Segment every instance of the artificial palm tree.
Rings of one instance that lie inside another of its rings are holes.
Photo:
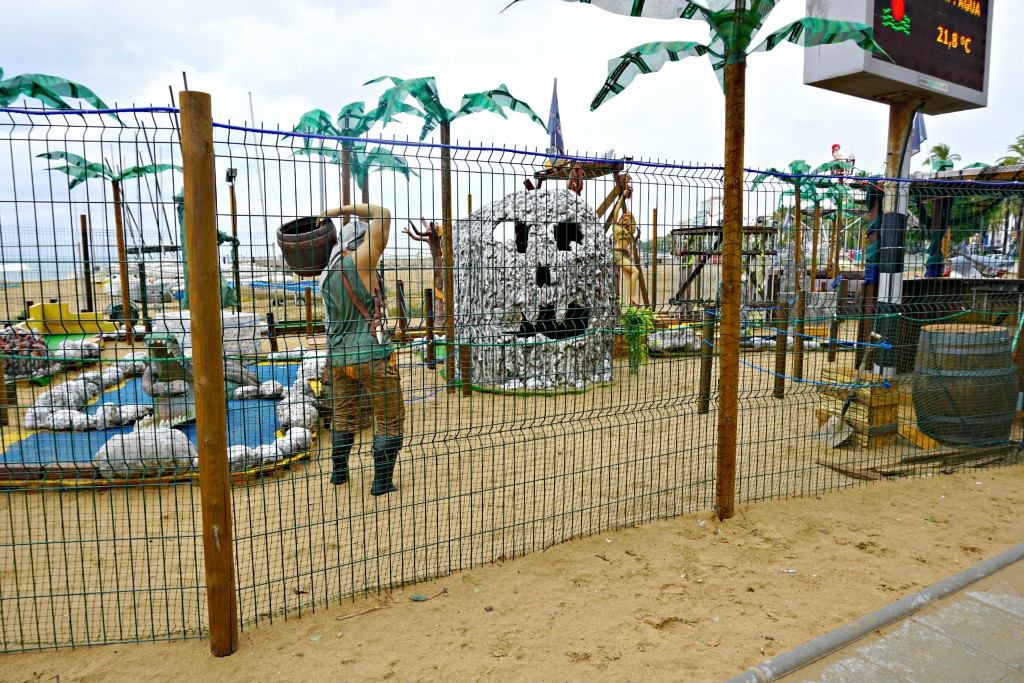
[[[386,127],[399,113],[413,113],[424,120],[419,139],[424,140],[435,128],[439,128],[441,145],[442,237],[445,265],[444,290],[445,318],[445,335],[450,344],[454,338],[454,280],[452,266],[451,222],[452,218],[450,128],[452,122],[464,116],[482,111],[490,111],[507,119],[506,110],[525,114],[547,131],[547,125],[527,103],[514,97],[503,83],[495,89],[463,95],[459,108],[453,111],[441,103],[434,77],[403,79],[392,76],[385,76],[369,81],[367,85],[389,80],[392,84],[380,97],[377,109],[379,121]],[[446,353],[446,377],[454,378],[454,360],[451,353]],[[470,392],[470,383],[466,380],[463,384],[463,392]],[[460,362],[464,368],[468,366],[468,357],[462,356]],[[419,108],[411,107],[406,102],[410,99],[414,100]],[[453,383],[448,391],[456,390]]]
[[[302,147],[293,154],[320,155],[342,166],[343,186],[342,205],[351,203],[350,191],[352,180],[360,188],[363,202],[368,203],[368,176],[375,170],[391,169],[401,173],[407,178],[414,173],[405,158],[379,146],[369,149],[364,141],[342,140],[340,153],[337,149],[324,147],[322,143],[315,145],[316,139],[304,138]],[[325,110],[315,109],[303,114],[292,131],[305,134],[324,135],[346,138],[357,138],[366,134],[378,120],[379,108],[364,112],[365,104],[361,102],[354,102],[342,107],[335,122]],[[413,113],[414,108],[402,105],[398,107],[398,113]]]
[[[103,163],[91,162],[78,155],[62,151],[53,151],[36,155],[40,158],[65,161],[67,165],[51,167],[47,170],[63,172],[69,176],[69,190],[90,179],[97,178],[104,178],[110,181],[114,206],[116,236],[119,259],[119,271],[122,299],[122,315],[130,339],[132,332],[130,297],[126,258],[126,248],[124,236],[121,184],[123,181],[170,170],[183,170],[180,166],[172,164],[152,164],[141,166],[133,166],[116,172]],[[185,267],[187,291],[187,262]]]
[[[745,130],[745,77],[747,56],[752,53],[772,50],[784,41],[808,47],[852,40],[862,48],[885,55],[884,50],[874,41],[871,28],[862,24],[804,17],[772,33],[756,47],[751,48],[753,39],[779,0],[707,0],[707,6],[691,0],[674,0],[670,2],[644,2],[633,0],[566,0],[593,5],[610,12],[627,16],[663,19],[700,19],[711,29],[711,40],[706,44],[684,41],[653,42],[635,47],[610,62],[607,79],[591,102],[592,111],[622,91],[637,75],[655,72],[667,64],[692,56],[708,56],[725,93],[724,226],[722,268],[722,308],[718,460],[718,477],[716,483],[716,511],[723,520],[734,515],[734,501],[741,289],[743,154]]]
[[[923,165],[930,165],[934,171],[942,171],[954,168],[954,162],[962,160],[959,154],[952,153],[949,145],[943,143],[939,143],[931,147],[928,155],[924,160]]]

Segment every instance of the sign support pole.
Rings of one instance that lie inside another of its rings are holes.
[[[877,312],[881,318],[877,327],[882,336],[891,343],[895,342],[896,320],[889,314],[898,313],[901,296],[904,262],[904,249],[909,201],[909,187],[898,180],[910,175],[910,154],[904,154],[904,144],[920,100],[918,96],[906,94],[889,101],[889,118],[887,144],[885,192],[883,203],[882,223],[877,239],[880,243],[878,267],[879,275],[877,302]],[[876,353],[873,371],[878,374],[892,378],[896,373],[895,352]]]

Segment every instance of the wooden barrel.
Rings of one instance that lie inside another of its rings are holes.
[[[326,266],[333,248],[338,242],[337,233],[333,222],[327,219],[322,226],[317,226],[318,217],[304,217],[284,224],[277,229],[277,242],[287,267],[301,277],[310,277],[319,275]]]
[[[942,444],[977,446],[1004,443],[1008,440],[1014,423],[1018,390],[1015,365],[1011,353],[1012,337],[1007,328],[989,325],[942,324],[924,326],[921,330],[915,364],[915,376],[913,386],[913,402],[920,430]]]

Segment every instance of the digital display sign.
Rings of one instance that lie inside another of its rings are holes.
[[[875,40],[889,55],[896,65],[919,72],[938,80],[959,85],[977,91],[984,91],[989,20],[990,0],[874,0],[873,26]],[[874,59],[889,61],[877,54]]]

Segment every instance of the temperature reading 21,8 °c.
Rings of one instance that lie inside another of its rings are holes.
[[[942,44],[951,49],[963,49],[965,53],[971,54],[971,38],[950,30],[940,25],[938,28],[937,42]]]

